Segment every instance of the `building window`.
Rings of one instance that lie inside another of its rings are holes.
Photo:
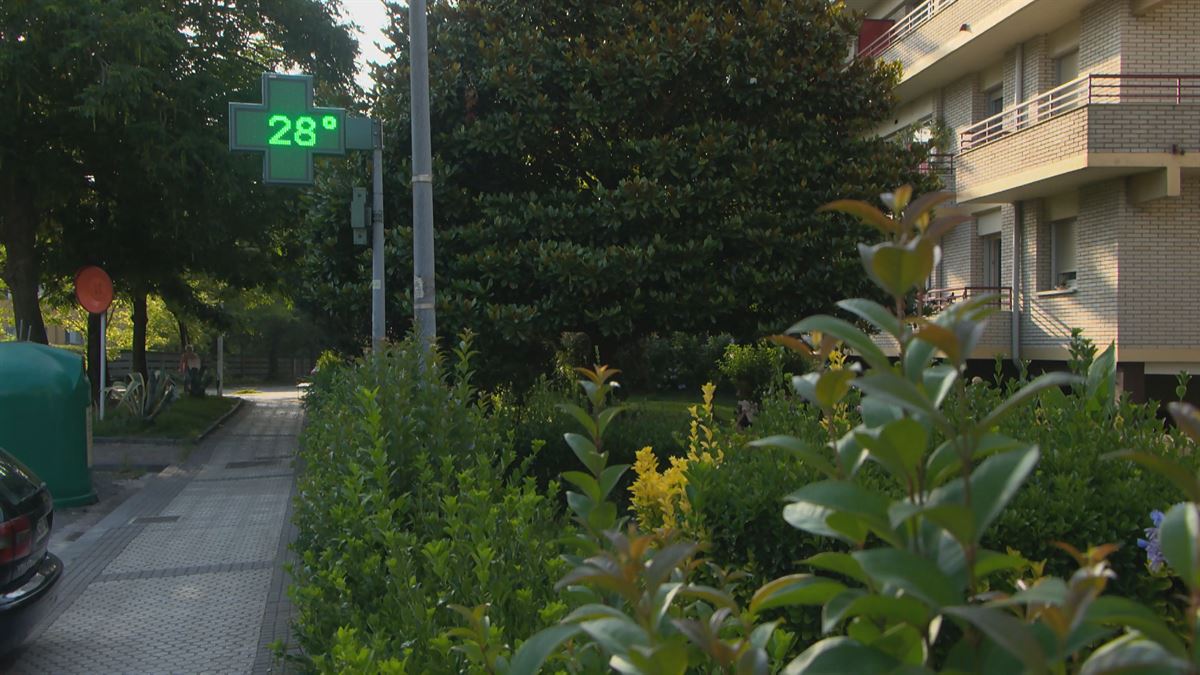
[[[1051,278],[1055,289],[1071,289],[1076,287],[1077,273],[1076,255],[1077,251],[1077,221],[1073,218],[1051,223]]]
[[[1001,250],[1001,238],[998,233],[981,237],[983,258],[982,285],[991,288],[998,288],[1002,287],[1001,267],[1002,263]]]
[[[984,93],[986,104],[985,117],[989,117],[1000,113],[1004,110],[1003,87],[999,85],[989,90]]]
[[[1079,75],[1079,50],[1075,49],[1062,55],[1055,59],[1055,86],[1061,85],[1076,79]]]

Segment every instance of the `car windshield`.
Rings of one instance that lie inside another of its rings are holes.
[[[23,501],[37,492],[41,482],[29,469],[13,456],[0,449],[0,502],[7,502],[14,505]]]

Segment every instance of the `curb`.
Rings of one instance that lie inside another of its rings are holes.
[[[198,435],[186,442],[193,443],[199,443],[212,433],[240,410],[245,402],[245,398],[235,397],[236,402],[229,410]]]
[[[227,421],[230,417],[241,409],[246,399],[238,397],[230,397],[235,399],[235,404],[225,413],[199,434],[193,437],[181,439],[169,438],[129,437],[113,436],[94,436],[92,442],[97,445],[116,444],[151,445],[164,445],[173,446],[193,444],[199,443]]]

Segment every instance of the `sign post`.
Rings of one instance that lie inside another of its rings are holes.
[[[77,300],[84,309],[91,313],[100,315],[99,358],[99,419],[103,420],[105,415],[106,393],[105,389],[106,381],[107,343],[106,345],[107,312],[113,300],[113,285],[110,277],[100,267],[90,266],[78,271],[75,277],[75,292]]]
[[[321,107],[313,105],[313,81],[311,76],[264,73],[262,77],[262,103],[229,103],[229,146],[231,151],[258,152],[263,154],[263,184],[307,186],[313,184],[313,159],[316,154],[344,155],[347,150],[373,150],[374,193],[373,197],[372,306],[372,350],[379,351],[385,336],[383,203],[382,130],[379,121],[347,115],[344,109]]]

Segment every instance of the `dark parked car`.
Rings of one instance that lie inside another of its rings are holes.
[[[46,485],[17,459],[0,449],[0,655],[10,652],[22,644],[52,602],[62,570],[62,562],[47,550],[53,519],[53,502]]]

